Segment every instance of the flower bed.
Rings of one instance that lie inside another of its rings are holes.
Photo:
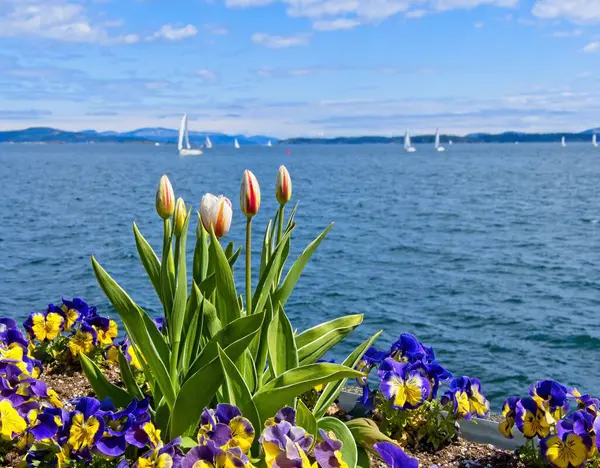
[[[170,181],[163,175],[156,196],[156,209],[163,223],[164,237],[160,257],[133,224],[137,251],[163,311],[163,317],[151,318],[93,257],[92,266],[99,284],[116,311],[126,333],[120,342],[117,320],[101,316],[82,299],[63,299],[59,305],[50,304],[45,311],[32,313],[23,324],[24,334],[12,319],[0,319],[0,456],[5,466],[63,466],[189,468],[241,468],[265,465],[269,468],[351,468],[377,466],[412,468],[420,466],[552,466],[568,468],[598,463],[595,432],[599,427],[598,400],[551,381],[538,382],[530,390],[530,397],[507,399],[499,429],[509,438],[515,425],[528,440],[518,453],[460,439],[460,425],[488,416],[489,405],[478,378],[456,377],[437,360],[433,349],[406,332],[386,351],[373,347],[381,332],[369,337],[339,364],[324,360],[326,353],[362,323],[362,315],[343,316],[298,333],[285,313],[285,305],[309,260],[332,226],[328,227],[287,267],[296,206],[284,217],[293,190],[289,174],[283,165],[277,173],[275,195],[280,207],[263,232],[260,268],[252,282],[251,257],[253,219],[260,208],[261,195],[258,180],[249,170],[243,174],[239,203],[246,220],[245,295],[237,292],[233,271],[242,252],[231,243],[221,246],[234,216],[231,203],[225,196],[204,195],[199,212],[192,269],[188,276],[186,246],[191,215],[182,199],[176,199]],[[339,397],[347,381],[356,381],[362,390],[357,399],[368,417],[349,417]]]

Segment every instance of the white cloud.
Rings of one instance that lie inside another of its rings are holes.
[[[537,17],[551,19],[565,19],[577,23],[596,23],[600,22],[600,0],[537,0],[531,12]]]
[[[592,42],[583,47],[582,51],[586,53],[589,53],[600,52],[600,42]]]
[[[338,30],[351,29],[359,25],[361,23],[358,21],[353,19],[341,18],[336,19],[317,21],[313,23],[313,29],[321,31],[327,31]]]
[[[202,28],[211,34],[216,35],[228,35],[230,31],[229,30],[229,29],[221,25],[215,24],[206,24],[202,26]]]
[[[308,44],[310,36],[306,34],[298,34],[290,36],[279,36],[262,33],[256,33],[251,36],[252,41],[257,44],[270,48],[286,48],[290,47],[303,46]]]
[[[446,11],[456,9],[470,9],[482,5],[487,5],[499,7],[515,7],[520,0],[224,0],[227,7],[253,7],[266,5],[272,3],[281,3],[287,6],[287,15],[294,17],[302,17],[309,18],[315,21],[332,22],[341,16],[345,17],[345,21],[354,21],[362,23],[378,22],[403,12],[407,17],[420,17],[428,13]]]
[[[198,29],[193,25],[189,24],[183,27],[179,28],[174,28],[171,24],[167,24],[162,26],[162,27],[147,39],[151,40],[160,39],[164,39],[172,41],[178,41],[186,38],[195,36],[198,32]]]
[[[196,75],[200,77],[206,83],[214,83],[217,81],[217,77],[216,73],[210,70],[206,69],[201,69],[197,71],[196,70]]]
[[[577,37],[582,35],[583,33],[584,32],[580,29],[574,29],[576,30],[571,30],[557,31],[552,34],[555,37]]]
[[[484,23],[480,21],[481,22],[476,22],[474,25],[475,28],[480,29],[484,27]]]

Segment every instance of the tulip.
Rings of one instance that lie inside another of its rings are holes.
[[[175,209],[175,198],[172,186],[166,174],[161,177],[156,196],[156,209],[160,217],[165,220],[169,218],[173,213]]]
[[[276,180],[276,198],[280,205],[284,205],[290,201],[292,194],[292,183],[289,172],[286,167],[282,165],[279,169]]]
[[[230,200],[222,195],[218,196],[208,193],[202,197],[200,213],[202,223],[205,229],[209,232],[213,229],[216,237],[220,238],[226,235],[230,228],[232,216],[232,206]]]
[[[180,197],[176,201],[174,220],[174,232],[177,237],[181,236],[187,216],[187,212],[184,200]]]
[[[243,213],[248,217],[252,217],[256,215],[260,207],[261,196],[259,183],[252,171],[246,170],[243,175],[240,192],[240,205]]]

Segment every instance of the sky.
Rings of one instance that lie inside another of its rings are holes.
[[[70,130],[88,129],[125,131],[143,127],[177,128],[182,113],[190,114],[190,130],[281,137],[302,136],[401,135],[407,127],[414,133],[433,133],[438,126],[443,133],[522,131],[580,131],[600,125],[600,0],[0,0],[0,130],[47,126]]]

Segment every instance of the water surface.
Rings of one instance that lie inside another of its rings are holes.
[[[160,248],[162,226],[154,211],[154,190],[161,174],[167,172],[177,193],[196,209],[205,191],[229,195],[236,210],[229,238],[242,245],[245,221],[239,210],[239,185],[243,169],[250,168],[262,183],[263,203],[256,219],[256,250],[266,221],[275,211],[274,182],[278,166],[285,163],[293,177],[294,199],[300,201],[292,252],[294,257],[333,220],[336,225],[307,268],[286,309],[295,327],[302,329],[347,313],[365,313],[365,323],[335,350],[332,356],[340,360],[377,329],[386,329],[378,344],[388,346],[402,331],[410,331],[435,348],[439,360],[457,375],[477,375],[497,408],[504,396],[526,392],[529,381],[553,377],[588,392],[600,393],[600,373],[596,372],[600,350],[600,163],[600,151],[588,145],[520,145],[454,145],[441,155],[421,145],[416,154],[405,154],[399,146],[305,146],[279,147],[216,148],[200,157],[179,159],[172,147],[113,145],[0,145],[3,203],[0,212],[0,314],[21,319],[63,296],[81,296],[105,313],[113,313],[94,279],[89,259],[92,253],[141,306],[156,315],[160,306],[137,258],[131,230],[133,219],[156,249]],[[242,275],[238,275],[238,291],[243,292]]]

